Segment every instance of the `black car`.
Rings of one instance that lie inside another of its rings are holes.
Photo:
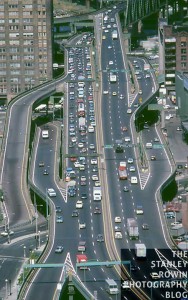
[[[152,155],[151,158],[152,161],[156,160],[156,156]]]
[[[56,213],[61,213],[62,211],[61,207],[60,206],[56,206]]]
[[[72,217],[78,217],[79,214],[77,210],[74,210],[72,213]]]
[[[101,209],[99,207],[95,207],[94,212],[94,214],[101,214]]]
[[[81,195],[81,199],[87,199],[87,194],[86,193],[82,193]]]

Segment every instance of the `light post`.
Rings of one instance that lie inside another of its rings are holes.
[[[23,246],[24,254],[24,259],[26,256],[26,246]]]
[[[40,234],[42,232],[38,231],[38,246],[40,249],[41,242],[41,240],[40,237],[41,239]]]
[[[5,283],[6,285],[5,290],[6,288],[6,293],[5,298],[8,298],[8,279],[5,279]]]
[[[10,292],[10,296],[12,294],[11,287],[11,279],[9,279],[9,284]]]

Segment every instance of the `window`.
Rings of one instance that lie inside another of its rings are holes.
[[[34,59],[34,55],[24,55],[24,60],[33,60]]]
[[[20,41],[18,40],[11,40],[9,41],[10,45],[19,45],[20,43]]]
[[[32,19],[28,18],[23,18],[23,23],[32,23],[34,21]]]
[[[19,23],[19,19],[9,19],[9,23]]]
[[[13,70],[9,72],[11,73],[9,74],[14,75],[20,75],[21,71],[19,70]]]
[[[33,53],[34,51],[34,49],[32,48],[25,48],[23,49],[24,53],[30,52],[28,53]]]
[[[34,64],[31,62],[25,62],[25,66],[28,67],[32,67]]]
[[[10,55],[10,60],[19,60],[20,58],[20,56],[18,55]]]
[[[5,30],[5,27],[4,26],[0,26],[0,30]]]
[[[6,38],[5,37],[5,33],[0,33],[0,39]]]
[[[15,53],[19,52],[19,48],[15,48],[17,47],[13,48],[9,48],[9,52],[11,53]]]
[[[13,16],[18,17],[18,12],[16,11],[10,11],[9,14],[9,16]]]
[[[6,55],[0,55],[0,60],[6,60]]]
[[[19,26],[17,25],[10,25],[9,28],[11,30],[18,30],[19,28]]]
[[[0,63],[0,68],[6,68],[6,63]]]
[[[10,4],[9,6],[10,10],[12,7],[13,9],[18,8],[18,5],[16,4]]]
[[[0,54],[2,52],[6,52],[6,49],[4,48],[0,48]]]
[[[32,15],[32,11],[23,11],[23,16],[31,16]]]
[[[24,25],[23,28],[24,30],[28,30],[32,31],[33,30],[33,26],[29,25]]]
[[[0,77],[0,82],[6,82],[6,80],[7,82],[6,77]]]
[[[25,75],[34,75],[34,70],[25,70]]]
[[[23,44],[26,45],[33,45],[34,41],[33,43],[33,40],[25,40]]]
[[[181,41],[183,42],[181,42],[181,47],[186,47],[186,42]]]
[[[20,68],[21,64],[20,66],[20,63],[10,63],[10,67],[13,68]]]
[[[182,62],[181,65],[182,69],[185,69],[187,66],[186,62]]]
[[[181,60],[184,61],[186,61],[186,56],[181,56]]]
[[[187,50],[186,47],[185,49],[181,49],[181,54],[186,54]]]

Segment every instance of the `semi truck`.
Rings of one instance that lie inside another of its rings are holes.
[[[42,130],[42,138],[44,139],[49,138],[49,131],[47,130]]]
[[[93,200],[96,201],[101,201],[102,197],[101,187],[93,187]]]
[[[79,263],[86,263],[88,260],[86,255],[84,254],[78,254],[76,257],[76,262]],[[86,269],[85,270],[89,268],[86,266],[78,266],[80,270],[84,269],[82,270]]]
[[[127,231],[130,238],[131,239],[137,239],[139,238],[139,234],[137,221],[133,218],[128,218],[127,221]]]
[[[106,291],[110,294],[118,294],[119,292],[118,286],[116,282],[112,279],[106,279],[105,282],[105,287]]]
[[[135,244],[135,253],[137,258],[140,259],[138,258],[142,259],[146,258],[146,248],[145,244],[141,243],[137,244]]]
[[[127,162],[120,162],[119,169],[118,167],[119,179],[122,180],[126,180],[127,178],[126,163]]]
[[[113,30],[112,33],[112,39],[118,39],[118,34],[117,30]]]

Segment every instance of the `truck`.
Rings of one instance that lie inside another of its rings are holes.
[[[118,39],[118,34],[117,30],[113,30],[112,33],[112,39]]]
[[[118,286],[116,282],[112,279],[106,279],[105,282],[105,290],[110,294],[118,294],[119,292]]]
[[[139,238],[139,234],[137,221],[133,218],[128,218],[127,221],[127,231],[130,238],[131,239],[137,239]]]
[[[86,129],[86,121],[85,117],[80,117],[79,120],[79,129],[80,133],[81,131],[85,131]]]
[[[135,244],[135,252],[136,256],[138,259],[142,259],[146,258],[146,248],[145,244],[141,243],[137,244]]]
[[[42,138],[45,139],[49,138],[49,131],[47,130],[42,130]]]
[[[115,73],[114,72],[110,72],[110,82],[113,83],[117,82],[117,77]]]
[[[78,106],[78,110],[77,108],[78,113],[78,117],[84,117],[85,115],[85,108],[83,103],[79,103]]]
[[[101,187],[93,187],[93,200],[96,201],[101,201],[102,197]]]
[[[87,261],[88,260],[86,255],[84,254],[78,254],[76,257],[76,262],[79,263],[86,263]],[[85,270],[89,268],[86,266],[78,266],[80,270]]]
[[[127,167],[123,166],[120,165],[118,169],[119,177],[120,180],[126,180],[127,178],[127,173],[126,168]]]

